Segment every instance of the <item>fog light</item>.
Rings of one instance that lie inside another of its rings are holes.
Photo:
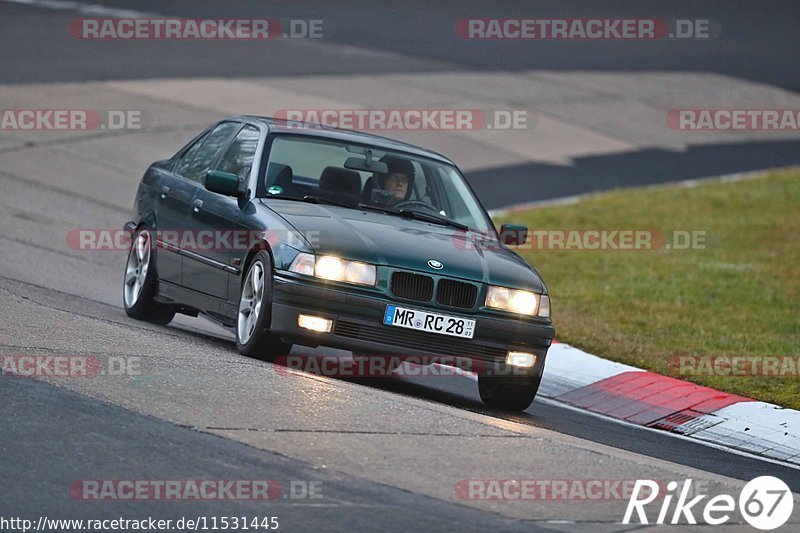
[[[510,351],[507,356],[506,360],[506,364],[509,365],[519,367],[529,368],[534,366],[536,361],[536,355],[530,353],[514,351]]]
[[[315,316],[300,314],[298,317],[298,323],[299,327],[313,331],[323,333],[330,333],[333,321],[325,318]]]

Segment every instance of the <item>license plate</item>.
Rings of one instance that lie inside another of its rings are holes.
[[[384,325],[402,327],[415,330],[466,338],[473,338],[476,320],[437,314],[419,310],[399,307],[392,305],[388,305],[384,317]]]

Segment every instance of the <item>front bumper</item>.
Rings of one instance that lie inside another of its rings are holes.
[[[381,295],[364,295],[325,285],[320,282],[301,281],[278,273],[274,277],[273,300],[270,330],[285,341],[310,346],[325,346],[344,349],[358,353],[431,358],[437,362],[448,364],[454,360],[469,361],[469,368],[495,375],[528,377],[541,374],[548,349],[555,335],[555,330],[549,322],[527,321],[512,318],[503,319],[434,308],[407,302],[395,301]],[[465,339],[383,325],[384,312],[389,303],[438,313],[476,319],[474,339]],[[316,333],[299,327],[297,320],[300,313],[316,315],[334,321],[331,333]],[[525,351],[537,355],[536,365],[527,369],[506,367],[505,359],[509,350]]]

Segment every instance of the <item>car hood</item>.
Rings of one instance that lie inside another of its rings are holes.
[[[278,214],[305,236],[317,254],[330,254],[348,259],[474,281],[542,292],[547,292],[540,276],[529,264],[510,250],[499,245],[496,240],[450,227],[378,212],[291,201],[270,200],[263,204]],[[436,270],[427,263],[432,260],[440,262],[444,267]]]

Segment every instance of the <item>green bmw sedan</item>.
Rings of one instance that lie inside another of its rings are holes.
[[[435,152],[374,135],[255,116],[232,116],[210,126],[169,159],[155,162],[145,171],[135,198],[133,219],[124,226],[132,235],[123,282],[123,304],[128,316],[161,324],[169,323],[176,313],[206,316],[235,331],[237,348],[243,354],[270,360],[289,353],[293,345],[334,347],[351,351],[359,358],[392,356],[465,368],[477,373],[480,396],[488,406],[522,411],[531,404],[539,388],[548,349],[555,335],[547,289],[539,273],[508,247],[526,242],[527,228],[506,223],[498,231],[454,162]]]

